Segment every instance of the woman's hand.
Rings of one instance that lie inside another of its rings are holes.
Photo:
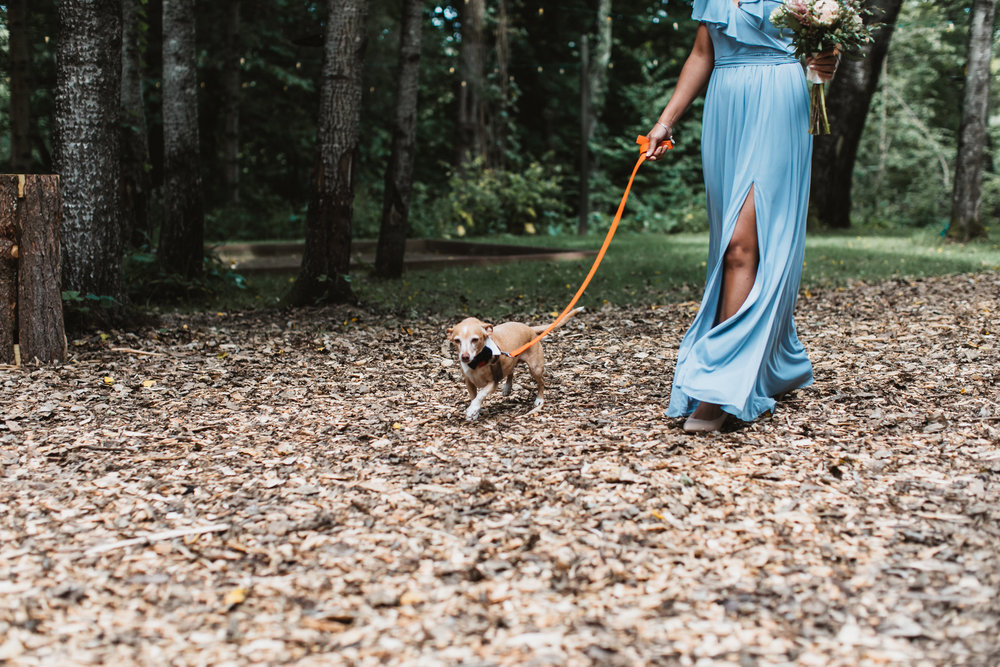
[[[657,122],[646,136],[649,141],[649,146],[646,155],[647,159],[654,161],[663,156],[668,149],[667,140],[672,141],[672,127]]]
[[[835,74],[840,58],[840,53],[839,49],[835,48],[833,50],[825,51],[806,58],[806,64],[808,68],[817,74],[820,79],[824,82],[831,80]]]

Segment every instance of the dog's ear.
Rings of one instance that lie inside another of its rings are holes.
[[[483,323],[483,327],[487,335],[489,335],[493,333],[494,328],[492,324]]]
[[[454,339],[454,327],[449,327],[446,331],[446,337],[449,341]]]

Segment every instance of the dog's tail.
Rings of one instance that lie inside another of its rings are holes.
[[[556,328],[561,327],[568,320],[580,312],[584,310],[584,307],[577,307],[569,312],[563,319]],[[532,326],[531,328],[533,332],[537,335],[543,333],[548,327],[548,325],[540,325],[536,326]]]

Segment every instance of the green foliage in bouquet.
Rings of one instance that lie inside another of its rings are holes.
[[[862,46],[872,39],[869,28],[863,23],[861,3],[856,0],[788,0],[771,14],[770,21],[774,26],[792,32],[791,40],[797,56],[804,57],[835,50],[849,54],[859,53]],[[829,134],[830,130],[825,103],[825,92],[823,81],[810,69],[806,74],[810,84],[810,117],[809,134]]]
[[[872,39],[870,29],[864,24],[862,3],[857,0],[788,0],[771,14],[770,21],[776,27],[792,31],[792,43],[797,55],[805,56],[838,48],[841,52],[850,53],[856,52]]]

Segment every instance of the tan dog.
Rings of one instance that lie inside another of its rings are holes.
[[[479,416],[483,400],[494,391],[501,380],[506,378],[503,395],[508,396],[512,391],[514,367],[522,360],[527,364],[529,372],[537,385],[537,394],[531,414],[539,410],[544,403],[544,358],[541,342],[536,343],[516,358],[506,356],[544,331],[548,326],[531,326],[518,322],[505,322],[495,327],[471,316],[447,330],[447,338],[456,345],[465,382],[472,400],[466,411],[466,419],[475,420]],[[560,326],[583,309],[576,308],[561,322]]]

